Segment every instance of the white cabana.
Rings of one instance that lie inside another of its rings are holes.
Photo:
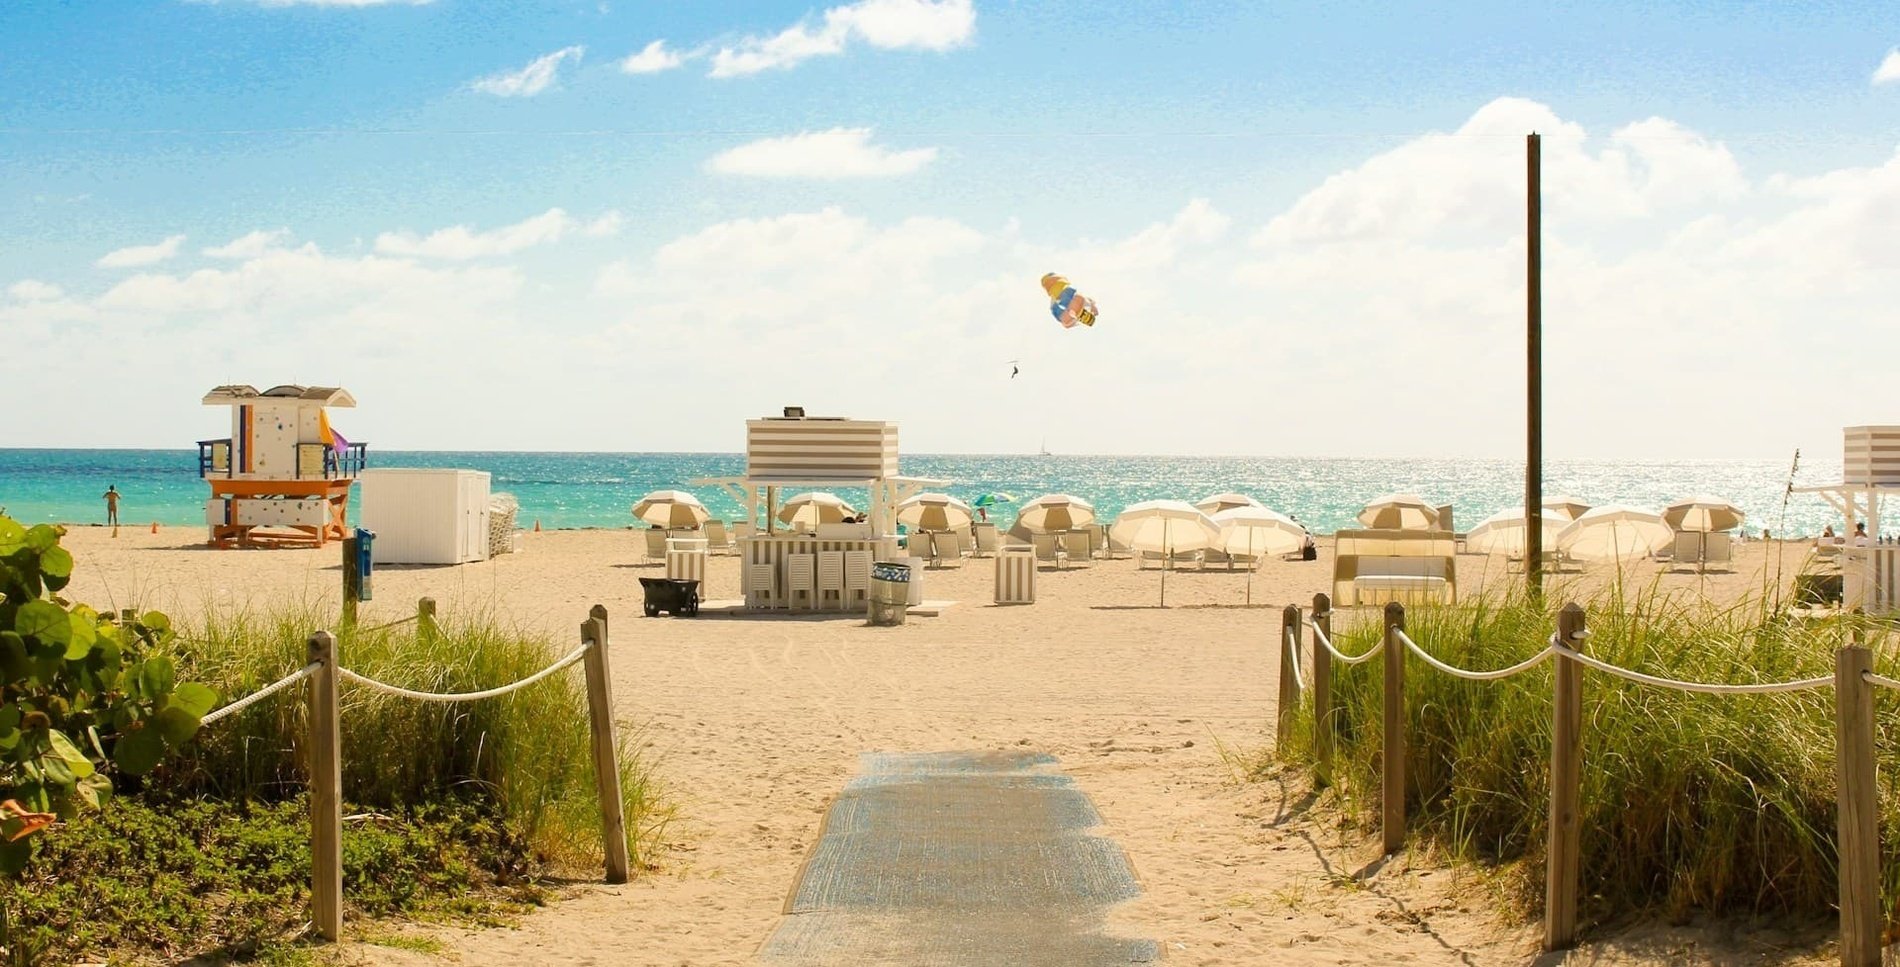
[[[1673,533],[1657,512],[1624,505],[1611,504],[1594,508],[1570,523],[1559,534],[1558,547],[1565,555],[1578,560],[1616,560],[1650,555],[1673,544]]]
[[[846,516],[856,516],[857,511],[840,497],[828,491],[799,493],[784,502],[777,514],[778,521],[789,526],[811,529],[820,524],[841,523]]]
[[[1165,607],[1165,583],[1172,556],[1177,553],[1204,550],[1216,545],[1220,536],[1219,526],[1207,515],[1192,505],[1180,500],[1154,500],[1131,505],[1118,515],[1110,530],[1111,537],[1137,554],[1156,553],[1162,557],[1161,604]]]
[[[1695,495],[1668,505],[1661,514],[1666,525],[1678,531],[1705,533],[1728,531],[1740,526],[1746,518],[1746,513],[1731,502],[1723,498],[1707,495]]]
[[[1381,496],[1367,503],[1357,515],[1358,521],[1365,527],[1375,529],[1429,530],[1436,528],[1438,521],[1438,509],[1416,494],[1394,493]]]
[[[645,523],[661,528],[699,528],[709,519],[710,514],[698,498],[687,492],[675,490],[662,490],[649,493],[632,507],[633,516]]]
[[[1094,507],[1090,502],[1067,494],[1056,493],[1043,495],[1024,504],[1018,513],[1017,524],[1032,533],[1049,533],[1076,530],[1087,526],[1095,520]]]
[[[1466,551],[1482,554],[1500,554],[1512,557],[1522,557],[1527,553],[1528,531],[1526,516],[1522,507],[1512,507],[1494,514],[1482,521],[1468,532],[1465,541]],[[1547,552],[1553,552],[1558,548],[1559,536],[1571,519],[1556,510],[1544,509],[1537,516],[1541,537],[1541,547]]]
[[[1267,555],[1291,553],[1300,549],[1307,539],[1307,532],[1300,524],[1281,514],[1259,505],[1243,505],[1215,513],[1209,518],[1220,528],[1214,548],[1234,557],[1248,557],[1246,604],[1250,605],[1252,574]]]
[[[896,520],[915,531],[932,532],[949,531],[969,526],[975,517],[972,508],[961,500],[942,493],[922,493],[905,500],[896,506]]]
[[[1249,496],[1234,491],[1209,495],[1196,502],[1195,507],[1210,515],[1241,507],[1264,507],[1259,501]]]

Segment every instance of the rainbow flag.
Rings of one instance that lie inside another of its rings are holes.
[[[346,454],[349,444],[347,440],[331,426],[327,416],[327,411],[319,410],[319,441],[328,446],[339,456]]]

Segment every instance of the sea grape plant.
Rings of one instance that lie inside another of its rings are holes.
[[[65,529],[46,525],[27,527],[0,515],[0,877],[17,876],[30,855],[34,835],[54,821],[105,806],[113,791],[113,776],[149,774],[172,751],[190,739],[217,700],[213,690],[201,684],[178,682],[170,653],[174,632],[166,615],[154,611],[123,621],[58,596],[72,578],[73,556],[59,544]]]

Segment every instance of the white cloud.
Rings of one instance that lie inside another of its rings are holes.
[[[254,258],[273,248],[277,248],[290,237],[290,232],[285,227],[272,230],[256,230],[234,239],[224,245],[205,248],[203,254],[210,257],[224,259],[245,259]]]
[[[63,291],[59,286],[32,279],[23,279],[8,287],[7,294],[12,298],[21,302],[41,302],[59,299],[63,295]]]
[[[624,73],[637,75],[656,73],[680,67],[685,61],[686,55],[679,51],[667,48],[664,39],[653,41],[637,52],[621,60],[618,65]]]
[[[745,76],[773,69],[789,69],[809,58],[841,54],[855,40],[883,49],[918,49],[944,51],[969,43],[975,32],[975,12],[970,0],[864,0],[828,9],[818,22],[801,21],[773,35],[748,37],[731,46],[722,47],[714,54],[711,77]]]
[[[502,72],[478,79],[470,84],[473,90],[503,97],[530,97],[540,94],[556,84],[562,64],[570,59],[577,63],[582,59],[585,47],[577,45],[558,50],[535,59],[519,70]]]
[[[171,236],[160,242],[152,245],[124,247],[108,253],[97,260],[96,265],[105,268],[135,267],[149,265],[170,259],[176,255],[186,236],[182,234]]]
[[[917,172],[936,157],[937,148],[894,150],[871,143],[871,128],[836,128],[826,131],[757,140],[719,153],[707,162],[708,169],[725,174],[775,178],[838,179],[894,176]]]
[[[558,207],[516,223],[481,232],[463,224],[441,229],[424,236],[406,230],[382,233],[375,238],[374,251],[386,255],[423,257],[450,260],[466,260],[512,254],[534,246],[553,243],[574,232],[593,237],[611,236],[620,230],[623,218],[618,211],[610,211],[590,222],[582,222]]]
[[[1871,83],[1877,85],[1900,83],[1900,47],[1895,47],[1889,51],[1872,76]]]

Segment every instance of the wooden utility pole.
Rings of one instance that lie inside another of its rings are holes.
[[[1532,133],[1527,136],[1527,443],[1524,498],[1525,548],[1525,568],[1529,592],[1534,599],[1541,598],[1543,541],[1541,520],[1542,498],[1542,443],[1541,300],[1541,190],[1540,135]]]

